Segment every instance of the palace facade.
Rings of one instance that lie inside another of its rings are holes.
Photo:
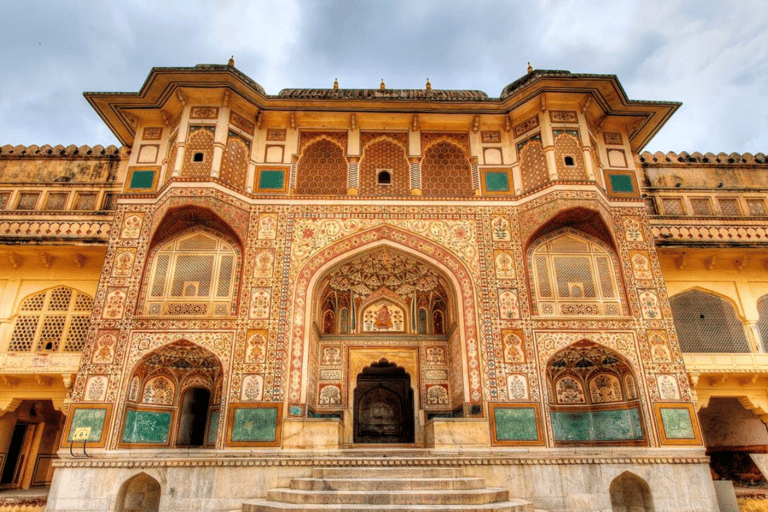
[[[641,153],[680,103],[629,100],[616,77],[534,69],[492,98],[479,91],[424,89],[286,89],[273,96],[230,64],[153,69],[138,93],[84,93],[123,147],[3,146],[0,150],[0,442],[4,488],[51,487],[46,506],[49,511],[210,510],[395,510],[373,504],[433,506],[434,510],[661,511],[718,511],[712,479],[759,485],[768,438],[768,264],[767,161],[763,154]],[[453,488],[393,493],[359,480],[371,476],[429,483],[437,478],[455,483]]]

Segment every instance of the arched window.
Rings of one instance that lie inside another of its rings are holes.
[[[532,249],[531,265],[533,271],[531,275],[533,289],[537,300],[538,314],[549,316],[597,316],[601,315],[614,316],[622,314],[622,296],[615,257],[610,249],[574,232],[565,233],[537,242]]]
[[[198,232],[176,239],[163,245],[154,255],[150,268],[150,276],[146,299],[145,313],[151,315],[210,315],[219,316],[231,314],[234,310],[232,302],[237,262],[236,253],[231,245],[220,239],[202,232]]]
[[[768,295],[759,298],[757,306],[758,307],[759,319],[757,325],[761,340],[762,346],[764,351],[768,352]]]
[[[744,326],[738,318],[732,305],[727,301],[714,295],[697,290],[690,290],[670,298],[670,305],[682,352],[717,353],[746,353],[751,351],[745,333]]]
[[[15,323],[9,349],[11,351],[62,352],[80,352],[84,345],[90,321],[90,315],[94,300],[85,294],[64,286],[60,286],[46,291],[39,292],[24,299],[19,308],[19,314]]]

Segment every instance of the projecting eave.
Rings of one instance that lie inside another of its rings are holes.
[[[138,93],[122,92],[85,92],[84,96],[120,141],[126,145],[132,146],[136,131],[135,119],[131,112],[149,109],[160,109],[179,110],[184,100],[182,95],[177,94],[177,90],[186,89],[230,90],[236,93],[254,105],[263,105],[267,97],[263,89],[260,85],[232,66],[224,65],[201,65],[193,67],[165,68],[153,68]]]
[[[583,112],[593,124],[599,126],[607,119],[626,126],[633,152],[641,151],[682,104],[678,102],[658,101],[630,100],[618,79],[615,75],[591,74],[579,74],[558,70],[535,70],[503,88],[500,99],[510,111],[527,102],[547,94],[579,94],[583,96],[581,103]]]
[[[530,102],[541,102],[545,106],[548,95],[569,96],[580,102],[582,112],[594,126],[602,126],[605,121],[626,127],[632,149],[639,152],[661,128],[682,103],[676,102],[659,102],[630,100],[615,75],[574,74],[567,71],[534,70],[506,87],[499,98],[491,98],[481,91],[398,89],[285,89],[277,95],[267,95],[260,85],[230,65],[201,65],[190,68],[153,68],[138,93],[107,93],[85,92],[84,96],[123,144],[132,146],[140,114],[146,110],[162,111],[164,120],[173,119],[181,110],[187,96],[191,94],[205,97],[214,104],[220,101],[226,102],[225,91],[231,92],[234,99],[252,113],[260,111],[343,112],[366,112],[432,114],[515,115],[516,108],[530,107]]]

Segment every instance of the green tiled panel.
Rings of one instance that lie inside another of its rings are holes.
[[[486,172],[485,175],[485,181],[486,191],[491,192],[498,192],[509,191],[509,186],[507,173],[503,172]]]
[[[685,408],[661,408],[660,411],[666,439],[694,439],[695,435],[692,424],[689,409]]]
[[[623,174],[610,174],[609,177],[611,184],[611,188],[613,192],[620,193],[633,193],[635,192],[631,176]]]
[[[584,412],[552,412],[553,432],[556,441],[576,441],[574,442],[585,441],[583,442],[594,440],[594,432],[592,422],[591,413],[588,411]]]
[[[639,413],[637,409],[612,410],[596,411],[592,413],[593,428],[595,433],[595,441],[604,441],[639,440],[643,438],[642,428],[640,422]]]
[[[538,433],[536,411],[534,407],[522,407],[508,408],[496,407],[494,410],[494,419],[496,431],[496,439],[499,441],[538,441]]]
[[[71,443],[75,430],[78,428],[91,427],[88,439],[89,442],[97,442],[101,441],[104,424],[107,412],[107,408],[102,408],[98,409],[75,409],[72,418],[67,440]]]
[[[232,432],[231,441],[236,442],[268,442],[276,440],[277,414],[278,412],[277,407],[262,407],[258,408],[241,408],[235,409],[232,427]]]
[[[284,171],[280,170],[262,170],[259,179],[259,189],[267,189],[282,190],[284,187]]]
[[[211,413],[210,420],[207,443],[214,444],[216,440],[217,431],[220,417],[220,412],[216,411],[216,412]]]
[[[124,443],[166,444],[168,440],[172,413],[170,412],[142,411],[128,410],[126,413],[126,419],[122,439]]]
[[[133,172],[130,184],[130,189],[152,189],[155,173],[155,171],[151,170],[146,170],[138,171],[138,170]]]
[[[638,409],[618,409],[617,410],[558,412],[552,412],[553,429],[555,440],[560,441],[584,442],[595,441],[620,441],[639,440],[644,439]]]

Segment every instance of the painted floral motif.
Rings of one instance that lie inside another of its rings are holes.
[[[511,241],[511,236],[509,221],[504,217],[496,217],[491,221],[492,235],[494,241]]]
[[[108,364],[112,363],[114,355],[114,347],[116,346],[117,338],[115,334],[111,332],[106,332],[98,336],[95,345],[92,358],[93,363],[98,364]]]
[[[274,259],[274,255],[272,251],[263,251],[256,254],[254,259],[255,263],[254,268],[254,277],[259,278],[267,278],[272,277],[273,273]]]
[[[246,362],[253,363],[263,363],[265,360],[267,340],[265,333],[257,332],[248,337],[246,352]]]
[[[143,214],[137,213],[130,214],[127,214],[124,218],[120,234],[120,238],[127,239],[134,239],[139,238],[142,224],[143,222]]]
[[[680,400],[680,394],[677,379],[672,375],[658,375],[657,380],[659,395],[662,400]]]
[[[584,391],[580,382],[572,377],[567,376],[558,380],[556,386],[557,403],[562,404],[582,404],[586,402]]]
[[[614,375],[603,373],[593,378],[589,384],[591,399],[593,403],[603,403],[620,401],[623,399],[619,379]]]
[[[140,382],[138,376],[134,376],[131,383],[128,396],[128,400],[132,401],[136,401],[138,397],[139,388]]]
[[[259,214],[258,235],[257,235],[259,239],[275,239],[277,235],[277,214]]]
[[[507,251],[496,251],[495,264],[496,275],[498,279],[514,279],[516,275],[514,259],[511,253]]]
[[[649,290],[640,291],[639,297],[643,319],[662,319],[662,314],[658,297],[655,293]]]
[[[427,386],[427,390],[426,394],[427,398],[427,405],[437,406],[448,405],[449,403],[449,399],[448,392],[445,386],[441,385],[430,385],[432,386]]]
[[[319,405],[324,406],[336,406],[341,405],[341,393],[340,388],[336,385],[325,385],[320,388],[319,401]]]
[[[631,258],[632,266],[634,277],[639,280],[648,280],[653,279],[653,274],[651,269],[650,262],[646,254],[638,252],[635,252]]]
[[[91,401],[103,401],[105,397],[108,379],[106,376],[95,376],[89,378],[86,385],[86,400]]]
[[[504,361],[510,363],[524,363],[526,360],[523,341],[521,337],[514,333],[503,334]]]
[[[521,374],[507,375],[507,386],[508,398],[512,400],[524,400],[529,399],[527,378]]]
[[[341,350],[337,347],[326,347],[323,349],[322,364],[325,365],[337,365],[341,364]]]
[[[135,257],[135,249],[129,248],[119,248],[116,252],[112,274],[113,277],[130,277]]]
[[[648,331],[648,338],[652,360],[657,363],[667,363],[672,361],[672,359],[666,334],[662,331]]]
[[[175,389],[173,384],[168,378],[161,376],[150,379],[145,385],[142,401],[144,403],[167,405],[171,405],[173,402]]]
[[[107,294],[104,309],[102,315],[103,318],[108,319],[118,319],[123,317],[126,304],[127,296],[126,292],[122,290],[113,290]]]
[[[445,353],[444,349],[439,347],[431,347],[426,350],[426,363],[429,364],[441,365],[446,364],[446,360]]]
[[[516,290],[499,290],[499,304],[500,318],[508,320],[520,318],[520,313],[518,305],[518,298]]]
[[[271,289],[267,288],[253,288],[251,296],[251,306],[249,315],[251,319],[268,319],[270,314],[271,298]]]
[[[260,375],[248,375],[243,378],[241,394],[241,400],[246,401],[256,401],[262,399],[263,383],[263,377]]]
[[[644,238],[640,221],[634,217],[628,217],[624,219],[624,223],[625,237],[627,241],[631,242],[635,242],[644,241]]]

